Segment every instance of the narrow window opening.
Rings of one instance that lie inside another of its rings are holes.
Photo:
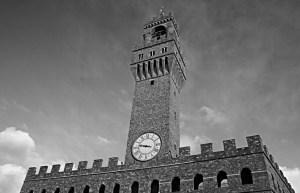
[[[131,187],[131,192],[134,193],[138,193],[139,189],[139,184],[136,180],[135,183],[134,181]]]
[[[71,187],[68,192],[69,193],[74,193],[74,187]]]
[[[199,190],[203,189],[203,176],[199,174],[196,174],[194,178],[194,190]]]
[[[151,63],[152,62],[148,61],[148,72],[150,75],[151,76],[152,76]]]
[[[139,54],[138,56],[140,61],[141,60],[143,59],[143,54]]]
[[[252,173],[250,169],[248,168],[243,168],[241,172],[241,178],[243,186],[245,184],[253,184]]]
[[[32,190],[30,190],[29,193],[34,193],[34,191]]]
[[[217,176],[217,181],[218,187],[228,187],[228,183],[227,176],[226,172],[222,171],[220,171]]]
[[[60,192],[60,188],[56,188],[55,192],[53,193],[59,193]]]
[[[142,70],[144,77],[148,77],[146,75],[146,70],[145,63],[143,63]]]
[[[168,57],[165,57],[165,66],[167,71],[170,72],[169,70]]]
[[[163,74],[163,69],[162,58],[160,58],[159,61],[159,69]]]
[[[155,59],[153,65],[154,71],[157,75],[158,72],[157,71],[157,63]]]
[[[177,120],[177,115],[175,111],[174,114],[174,119]]]
[[[41,193],[46,193],[46,189],[43,189]]]
[[[116,183],[118,184],[115,184],[113,191],[113,193],[119,193],[120,191],[120,184]]]
[[[89,193],[89,190],[90,188],[87,184],[84,189],[83,193]]]
[[[154,85],[154,80],[151,80],[150,83],[150,85]]]
[[[103,184],[102,183],[99,189],[99,193],[105,193],[105,185]]]
[[[180,178],[178,177],[174,177],[172,181],[172,185],[171,190],[172,188],[172,192],[176,192],[180,191]]]
[[[159,191],[159,181],[157,180],[153,180],[151,184],[151,193],[158,193]]]
[[[140,65],[138,63],[137,68],[137,75],[140,80],[141,78]]]

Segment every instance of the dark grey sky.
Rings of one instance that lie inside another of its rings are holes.
[[[11,126],[28,133],[35,141],[36,151],[43,160],[53,161],[58,160],[66,161],[91,160],[102,157],[119,156],[123,159],[129,122],[134,83],[129,71],[131,49],[141,36],[144,22],[157,14],[162,6],[173,12],[179,25],[182,46],[186,60],[189,65],[187,84],[182,93],[181,108],[181,126],[182,144],[191,144],[194,152],[198,151],[200,143],[211,141],[217,149],[222,149],[222,140],[236,137],[238,145],[245,145],[245,136],[259,133],[280,165],[295,168],[300,167],[300,140],[300,50],[300,1],[252,0],[225,1],[213,0],[166,1],[66,0],[1,0],[0,5],[0,132]],[[0,159],[0,164],[6,162]]]

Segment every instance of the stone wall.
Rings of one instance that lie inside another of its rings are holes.
[[[160,192],[171,192],[171,185],[172,179],[176,176],[180,178],[180,182],[181,192],[204,192],[208,193],[213,192],[275,192],[270,183],[270,173],[274,173],[276,169],[272,170],[267,154],[259,136],[251,136],[247,138],[248,147],[236,148],[234,140],[227,140],[223,142],[224,146],[224,151],[213,152],[212,144],[201,144],[201,154],[194,155],[190,155],[190,147],[180,147],[180,155],[177,159],[166,158],[150,165],[146,165],[143,162],[131,165],[118,165],[118,158],[110,158],[107,167],[102,167],[102,160],[95,160],[93,164],[92,168],[86,168],[88,162],[84,161],[80,162],[76,170],[72,170],[74,164],[70,163],[66,164],[63,171],[59,171],[60,166],[56,165],[52,166],[51,172],[47,173],[47,166],[42,166],[36,175],[36,168],[29,168],[21,193],[29,193],[32,189],[34,193],[40,193],[44,189],[48,192],[54,192],[56,188],[60,188],[60,192],[68,192],[70,187],[74,187],[76,193],[82,192],[87,184],[90,188],[90,192],[98,193],[101,184],[106,185],[106,192],[112,192],[115,183],[120,184],[120,192],[131,192],[131,186],[134,181],[139,182],[139,192],[150,192],[151,182],[155,179],[159,180]],[[241,178],[240,172],[243,168],[249,168],[252,172],[253,184],[242,185]],[[217,176],[219,171],[223,171],[227,173],[228,185],[225,187],[217,187]],[[200,173],[203,177],[203,190],[194,190],[194,176]],[[280,182],[281,189],[288,193],[295,192],[286,183]],[[285,178],[279,171],[280,178]]]

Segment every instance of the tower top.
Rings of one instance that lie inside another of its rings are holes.
[[[165,12],[165,8],[163,7],[162,6],[159,12],[159,15],[154,17],[151,17],[153,18],[149,20],[151,21],[146,22],[144,26],[144,29],[150,28],[156,25],[168,22],[168,21],[172,21],[174,26],[176,30],[178,30],[177,28],[177,24],[174,17],[172,12],[168,12],[168,13]]]

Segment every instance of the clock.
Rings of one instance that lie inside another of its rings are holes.
[[[157,134],[153,133],[144,133],[136,139],[132,146],[132,154],[134,158],[140,161],[147,161],[153,158],[157,155],[160,150],[161,146],[161,140],[159,136]]]

